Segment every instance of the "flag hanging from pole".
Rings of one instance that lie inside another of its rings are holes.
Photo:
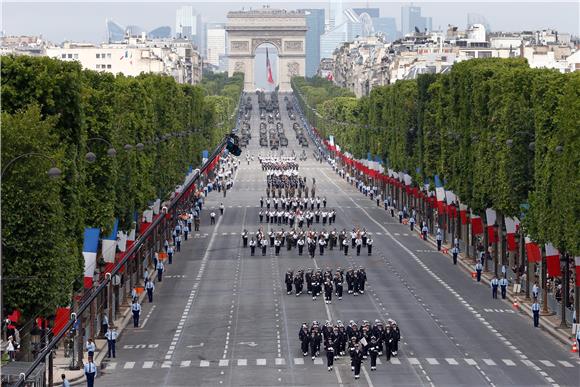
[[[267,82],[271,84],[274,84],[274,80],[273,79],[271,66],[269,58],[268,50],[266,47],[266,59],[267,77]]]

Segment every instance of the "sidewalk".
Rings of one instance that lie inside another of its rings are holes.
[[[61,375],[65,374],[71,385],[81,385],[85,384],[84,370],[82,368],[78,370],[69,370],[71,357],[64,357],[64,345],[59,345],[59,348],[56,352],[53,361],[53,377],[55,386],[62,386],[61,380]],[[119,336],[117,341],[119,341],[124,330],[132,319],[132,315],[130,306],[125,306],[119,313],[120,317],[114,320],[113,324],[116,328]],[[94,361],[98,369],[97,374],[104,368],[103,360],[107,353],[108,348],[106,339],[95,339],[96,350],[94,356]],[[142,303],[147,294],[144,291],[139,297],[139,303]],[[157,282],[156,275],[150,274],[150,279]],[[86,351],[84,351],[84,342],[83,349],[84,353],[83,358],[86,362]]]

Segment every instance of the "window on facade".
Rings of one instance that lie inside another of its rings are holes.
[[[107,67],[107,69],[111,69],[111,64],[108,64]]]
[[[96,67],[96,69],[100,69],[100,64],[97,64]]]
[[[73,55],[72,54],[68,54],[68,58],[71,58],[72,60]]]
[[[100,58],[100,54],[98,53],[96,53],[96,58]]]
[[[111,53],[107,53],[107,59],[111,59]]]
[[[75,53],[74,55],[74,59],[78,59],[78,54]]]
[[[64,59],[66,58],[66,54],[61,54],[61,58]]]

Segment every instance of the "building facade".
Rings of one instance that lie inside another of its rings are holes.
[[[221,71],[225,71],[227,69],[227,65],[224,61],[224,56],[228,54],[226,50],[227,44],[227,39],[225,25],[226,24],[220,23],[207,24],[206,35],[206,61],[214,66],[217,66]]]
[[[421,33],[427,31],[431,31],[432,27],[432,21],[431,17],[423,17],[421,14],[421,8],[417,6],[409,6],[401,6],[401,31],[403,35],[415,32],[417,28]]]

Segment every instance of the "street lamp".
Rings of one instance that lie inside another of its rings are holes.
[[[91,141],[100,141],[106,143],[109,147],[107,150],[107,156],[111,158],[112,158],[116,157],[117,153],[116,149],[113,146],[110,142],[103,138],[99,137],[92,137],[87,140],[87,143]],[[88,151],[85,156],[86,161],[90,163],[94,163],[95,162],[97,158],[96,154],[89,149],[89,153]]]
[[[62,171],[56,166],[56,161],[51,157],[41,153],[35,152],[30,152],[25,154],[20,155],[14,158],[7,163],[2,170],[1,177],[3,178],[6,172],[10,166],[18,160],[27,157],[41,157],[50,160],[53,166],[47,171],[47,175],[52,179],[58,178],[62,175]]]

